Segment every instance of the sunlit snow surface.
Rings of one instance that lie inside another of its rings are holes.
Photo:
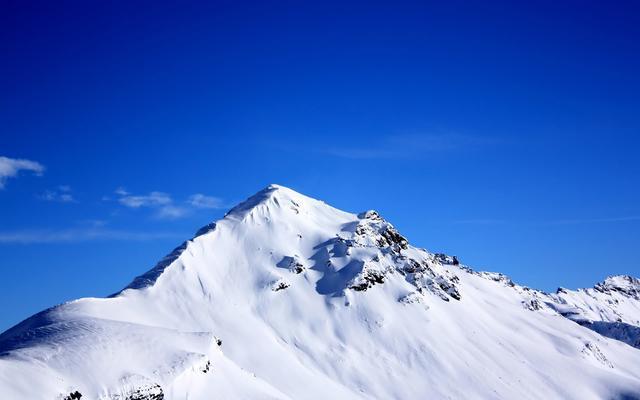
[[[344,212],[285,188],[273,184],[230,211],[223,219],[205,228],[121,292],[107,299],[88,298],[66,303],[33,316],[0,336],[0,399],[72,399],[76,391],[85,399],[455,399],[640,399],[640,349],[640,327],[640,282],[628,277],[612,277],[592,289],[547,294],[514,284],[505,275],[473,271],[459,264],[455,258],[414,248],[383,218],[371,211],[357,215]]]

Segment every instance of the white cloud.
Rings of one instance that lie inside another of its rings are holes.
[[[61,185],[55,190],[48,190],[38,197],[42,200],[54,202],[68,203],[72,203],[77,202],[73,196],[71,192],[71,187],[67,185]]]
[[[108,221],[100,219],[85,219],[87,220],[83,220],[79,221],[79,224],[95,228],[105,227],[108,223]]]
[[[496,139],[477,136],[454,134],[410,134],[389,136],[377,142],[361,143],[327,148],[320,151],[332,156],[351,159],[420,159],[436,153],[478,149],[497,144]]]
[[[126,196],[130,194],[124,187],[118,187],[115,191],[116,194],[122,196]]]
[[[127,192],[122,190],[118,191],[115,192],[121,196],[118,200],[121,204],[127,207],[133,208],[148,207],[154,207],[168,205],[173,202],[172,198],[166,193],[156,191],[152,192],[147,195],[141,195],[137,196],[131,195]]]
[[[223,200],[219,198],[198,193],[193,195],[189,197],[188,202],[190,205],[196,208],[221,209],[225,207]]]
[[[168,219],[175,219],[183,217],[188,214],[189,210],[185,209],[187,208],[172,205],[168,205],[160,208],[156,216],[159,218]]]
[[[116,197],[115,201],[126,207],[135,209],[146,208],[156,210],[155,217],[162,219],[175,219],[184,217],[192,213],[197,209],[220,209],[226,207],[222,199],[214,196],[209,196],[199,193],[189,196],[187,200],[183,201],[174,201],[171,195],[156,190],[145,195],[134,195],[122,187],[115,190]],[[105,196],[102,201],[111,201],[111,197]]]
[[[621,222],[627,222],[640,221],[640,216],[634,215],[632,216],[610,217],[602,218],[580,219],[570,219],[560,220],[546,221],[542,224],[553,225],[560,225],[583,224],[610,223]]]
[[[484,218],[480,218],[478,219],[470,219],[453,221],[453,223],[457,224],[474,225],[488,225],[505,224],[509,222],[504,220],[498,219]]]
[[[59,195],[59,201],[67,203],[70,202],[75,202],[75,200],[71,194],[65,193]]]
[[[640,221],[640,216],[636,215],[630,216],[611,217],[599,218],[571,219],[545,220],[536,221],[532,220],[516,220],[494,219],[489,218],[483,219],[471,219],[452,221],[456,224],[479,225],[495,225],[502,224],[544,226],[551,225],[567,225],[590,224],[606,223],[629,222],[633,222]]]
[[[123,206],[136,209],[143,208],[148,208],[157,210],[155,217],[162,219],[175,219],[183,217],[187,215],[189,211],[187,208],[175,205],[171,196],[165,192],[153,191],[146,195],[133,195],[122,187],[118,188],[114,193],[120,197],[116,200]]]
[[[0,156],[0,189],[3,189],[8,178],[16,177],[21,171],[29,171],[35,173],[36,175],[40,175],[44,172],[45,168],[42,164],[34,161],[23,159],[16,159]]]
[[[41,195],[40,194],[39,198],[46,201],[55,201],[56,198],[55,193],[56,192],[50,191],[46,191]]]

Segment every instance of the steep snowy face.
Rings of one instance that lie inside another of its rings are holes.
[[[225,399],[304,399],[543,398],[598,399],[633,398],[640,393],[640,351],[621,342],[634,345],[630,328],[638,327],[638,281],[628,277],[613,277],[591,289],[548,294],[517,285],[501,273],[477,272],[461,264],[456,257],[416,248],[390,223],[373,210],[357,214],[344,212],[284,187],[271,185],[229,211],[223,219],[204,227],[150,270],[134,279],[126,288],[107,299],[90,298],[77,300],[41,312],[0,335],[0,398],[61,399],[141,400],[148,399],[210,399],[212,394]],[[624,335],[607,324],[606,330],[597,323],[625,323]]]

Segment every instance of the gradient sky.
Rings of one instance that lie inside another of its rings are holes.
[[[303,4],[296,2],[175,2],[32,2],[4,0],[0,17],[0,157],[0,233],[0,331],[48,306],[82,296],[105,296],[117,291],[203,225],[222,216],[227,208],[271,183],[279,183],[348,211],[377,209],[417,246],[453,254],[472,267],[503,272],[522,284],[546,290],[589,286],[611,274],[640,275],[640,10],[637,2],[552,1],[548,2],[380,2]]]

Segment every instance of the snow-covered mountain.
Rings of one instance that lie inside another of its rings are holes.
[[[623,276],[611,277],[590,289],[549,294],[517,285],[503,274],[473,271],[452,257],[413,247],[396,229],[373,210],[356,215],[344,212],[281,186],[271,185],[231,210],[221,221],[208,225],[123,290],[108,298],[85,298],[56,306],[33,316],[0,335],[0,398],[42,400],[276,399],[640,399],[640,280]]]

